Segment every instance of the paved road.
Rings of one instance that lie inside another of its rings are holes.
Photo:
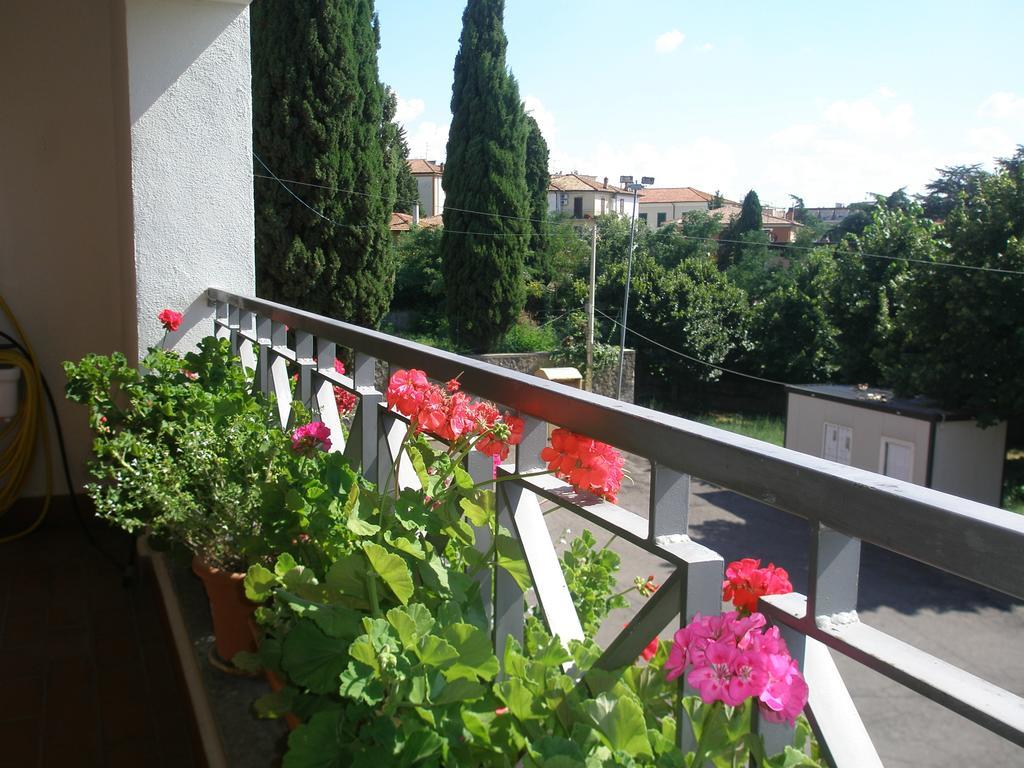
[[[861,578],[858,611],[863,621],[1003,687],[1024,696],[1024,604],[866,544],[862,546]],[[884,764],[896,768],[929,768],[936,766],[1024,767],[1024,750],[846,658],[833,654]],[[806,593],[809,533],[805,522],[736,494],[696,480],[691,485],[690,536],[722,554],[726,562],[750,555],[786,567],[797,591]],[[635,576],[654,574],[660,582],[669,572],[668,564],[618,540],[611,545],[622,557],[621,584],[628,587]],[[645,461],[630,456],[626,466],[633,480],[621,493],[620,504],[646,517],[650,472]],[[556,542],[567,528],[578,534],[582,521],[557,509],[546,518]],[[608,641],[631,616],[624,610],[609,617],[598,639]],[[632,594],[634,609],[643,599]],[[594,531],[599,543],[608,540]]]

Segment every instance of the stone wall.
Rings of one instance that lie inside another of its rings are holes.
[[[536,353],[494,353],[475,357],[486,362],[523,373],[534,374],[540,367],[553,367],[550,353],[538,352]],[[618,377],[617,363],[599,371],[595,377],[593,389],[595,393],[614,398]],[[624,356],[622,400],[630,403],[634,402],[635,358],[635,350],[627,349]]]

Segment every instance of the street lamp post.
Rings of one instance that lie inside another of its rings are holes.
[[[653,185],[654,177],[643,176],[640,183],[634,183],[632,176],[620,176],[620,184],[624,184],[625,188],[633,192],[633,205],[627,265],[627,273],[625,285],[622,318],[620,328],[620,346],[618,370],[618,380],[615,398],[621,400],[624,366],[625,337],[626,333],[634,244],[634,238],[636,225],[638,192],[646,186]]]

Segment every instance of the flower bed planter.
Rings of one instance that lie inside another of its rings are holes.
[[[243,585],[245,573],[233,573],[209,566],[204,560],[197,556],[192,559],[192,570],[202,581],[208,598],[213,625],[215,642],[214,647],[215,655],[211,655],[211,662],[221,670],[233,674],[249,674],[234,667],[231,662],[237,653],[244,652],[253,653],[258,649],[250,628],[250,620],[256,606],[245,597]]]

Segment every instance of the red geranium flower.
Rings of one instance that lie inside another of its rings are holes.
[[[760,568],[760,559],[745,558],[728,564],[726,570],[726,578],[723,582],[723,600],[732,602],[737,610],[751,613],[756,610],[758,598],[763,595],[786,594],[793,591],[787,571],[770,563],[766,568]]]
[[[614,503],[622,482],[624,460],[620,453],[612,446],[585,436],[579,435],[565,429],[559,428],[552,431],[551,446],[543,449],[539,457],[548,464],[548,469],[578,489],[590,492]]]
[[[182,314],[169,309],[163,309],[158,315],[158,319],[166,330],[172,332],[178,330],[183,318]]]

